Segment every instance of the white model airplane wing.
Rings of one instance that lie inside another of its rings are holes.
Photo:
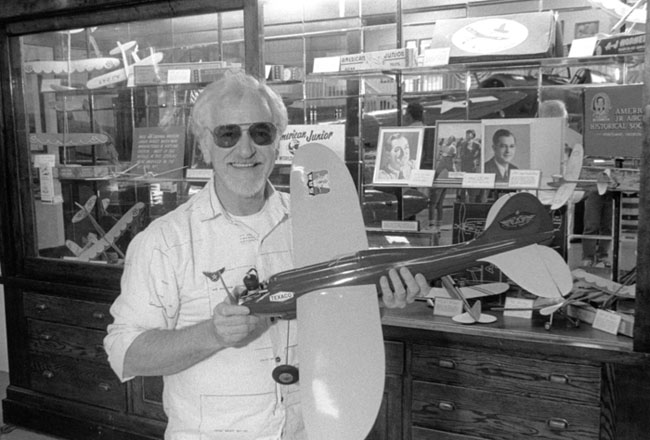
[[[525,247],[482,258],[481,260],[495,265],[510,279],[522,288],[535,295],[546,298],[561,298],[568,294],[574,285],[570,269],[559,253],[548,247],[534,244]]]

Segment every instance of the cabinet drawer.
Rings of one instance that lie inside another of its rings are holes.
[[[509,440],[526,438],[551,439],[593,440],[599,438],[600,408],[574,404],[563,404],[539,398],[529,398],[426,382],[414,381],[411,409],[413,426],[443,431],[472,437]]]
[[[27,321],[28,326],[29,350],[37,352],[48,353],[73,357],[81,359],[106,362],[107,356],[103,347],[103,339],[107,332],[97,330],[93,330],[48,322],[29,319]]]
[[[601,368],[597,366],[544,361],[535,359],[425,345],[414,345],[412,356],[412,377],[451,385],[468,387],[529,397],[540,397],[545,399],[597,406],[600,402],[601,378]]]
[[[76,360],[62,356],[30,354],[30,375],[31,385],[34,390],[53,395],[60,398],[76,400],[106,408],[122,411],[126,410],[126,387],[119,380],[109,367],[100,364]]]
[[[28,317],[74,325],[103,330],[112,322],[112,318],[109,313],[110,305],[108,304],[77,300],[66,298],[44,295],[26,291],[23,295],[24,313]]]

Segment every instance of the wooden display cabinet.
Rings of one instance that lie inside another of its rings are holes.
[[[270,22],[265,24],[260,1],[253,0],[93,1],[71,0],[63,6],[46,1],[7,4],[0,13],[0,85],[2,104],[0,163],[2,281],[4,285],[11,384],[3,404],[4,422],[70,439],[110,439],[139,440],[161,438],[165,429],[161,378],[137,378],[122,385],[109,368],[101,343],[110,319],[108,308],[119,292],[120,254],[111,246],[82,262],[65,243],[68,239],[83,247],[95,228],[88,217],[71,222],[92,194],[99,197],[89,211],[103,228],[109,229],[138,202],[145,206],[128,233],[113,244],[123,252],[130,238],[155,218],[187,200],[206,180],[182,177],[118,174],[132,164],[133,130],[171,120],[186,128],[192,94],[206,83],[194,76],[190,84],[152,84],[116,85],[95,90],[79,87],[103,72],[71,75],[25,72],[26,61],[63,61],[109,53],[117,43],[140,38],[140,49],[165,50],[165,63],[224,61],[242,65],[247,72],[263,77],[265,62],[303,68],[305,73],[331,36],[318,30],[328,16],[304,8],[299,23],[305,35],[287,38],[279,31],[297,11],[282,14],[268,2]],[[642,174],[639,196],[638,267],[634,338],[606,335],[588,328],[543,330],[543,322],[518,323],[501,318],[496,326],[462,326],[434,317],[423,304],[388,313],[383,317],[387,364],[384,400],[369,439],[512,439],[531,436],[542,439],[644,439],[649,429],[646,414],[650,384],[647,372],[650,349],[650,235],[644,223],[649,211],[647,175]],[[414,88],[437,77],[466,78],[485,71],[532,69],[541,77],[549,70],[605,63],[626,66],[642,54],[571,61],[564,58],[481,64],[297,77],[274,84],[284,94],[294,123],[346,121],[346,161],[366,201],[372,186],[364,177],[366,144],[376,138],[365,109],[382,108],[390,123],[401,124],[401,103],[430,93]],[[394,40],[401,38],[402,13],[424,13],[405,0],[378,4],[363,11],[359,2],[338,2],[332,21],[342,24],[346,53],[361,52],[363,38],[383,40],[382,29]],[[31,133],[73,134],[82,130],[110,135],[110,140],[81,146],[31,145]],[[40,186],[47,175],[35,161],[35,155],[50,155],[71,174],[53,180],[53,186]],[[285,38],[301,48],[299,67],[273,50],[283,46]],[[392,90],[365,95],[366,86],[380,84],[388,75]],[[192,139],[186,131],[183,165],[191,164]],[[461,2],[464,8],[496,7],[499,1]],[[453,92],[466,97],[477,96],[476,89],[452,86]],[[552,85],[535,83],[534,93],[556,91]],[[109,175],[77,176],[73,167],[87,171]],[[440,188],[457,188],[457,182],[445,182]],[[646,141],[642,169],[648,169]],[[409,20],[412,33],[422,21]],[[402,219],[405,206],[398,207],[396,219]],[[447,10],[447,1],[431,7]],[[53,201],[42,202],[50,189]]]

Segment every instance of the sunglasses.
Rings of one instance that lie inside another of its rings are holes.
[[[262,146],[271,145],[275,140],[277,133],[277,128],[273,123],[267,122],[256,122],[256,123],[240,125],[234,124],[220,125],[214,128],[212,132],[214,141],[217,146],[221,148],[231,148],[236,145],[242,135],[242,131],[246,129],[250,137],[255,144]]]

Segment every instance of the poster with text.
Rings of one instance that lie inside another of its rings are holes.
[[[152,177],[182,178],[185,146],[185,127],[179,126],[171,126],[169,127],[142,127],[134,129],[133,136],[132,164],[139,164],[133,172],[141,172]]]
[[[291,164],[296,151],[303,145],[310,143],[319,143],[331,149],[343,160],[345,160],[345,124],[326,125],[288,125],[284,133],[281,135],[279,143],[279,153],[275,164]]]
[[[585,116],[584,147],[585,155],[592,156],[615,157],[640,157],[643,139],[642,118],[643,114],[642,95],[643,97],[642,83],[633,85],[621,85],[597,87],[590,87],[585,89]]]

